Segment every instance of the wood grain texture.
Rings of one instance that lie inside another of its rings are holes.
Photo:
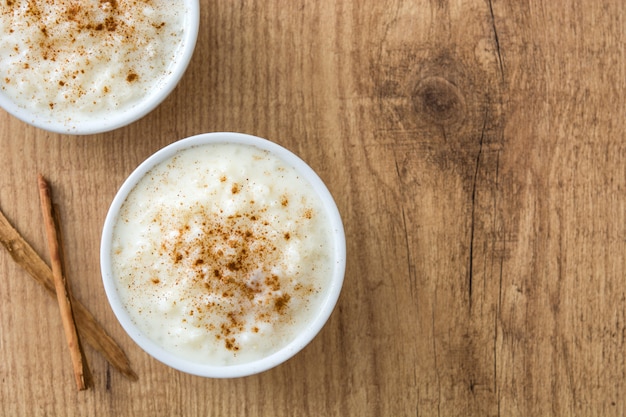
[[[74,294],[125,349],[140,380],[126,380],[92,349],[85,348],[95,384],[91,391],[76,393],[71,383],[71,373],[56,305],[4,252],[0,252],[0,415],[332,416],[516,416],[539,415],[619,416],[626,414],[626,87],[626,5],[618,0],[563,2],[352,0],[334,2],[201,0],[201,30],[195,55],[180,85],[162,105],[139,122],[113,132],[85,138],[45,133],[0,112],[0,208],[40,255],[46,254],[34,177],[42,171],[54,184],[63,219],[68,269]],[[347,233],[348,261],[344,291],[330,321],[310,345],[284,365],[260,375],[234,380],[209,380],[178,373],[148,357],[123,332],[107,304],[100,278],[98,255],[101,228],[109,203],[126,176],[147,156],[175,140],[197,133],[228,130],[264,136],[296,152],[319,173],[337,200]]]

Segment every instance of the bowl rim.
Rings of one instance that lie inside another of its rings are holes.
[[[200,9],[199,0],[184,0],[188,11],[185,17],[184,25],[183,48],[178,54],[178,59],[168,70],[169,74],[153,87],[151,91],[137,102],[129,107],[124,107],[121,111],[109,112],[104,112],[96,118],[90,118],[86,120],[77,119],[66,122],[51,119],[17,104],[12,98],[0,91],[0,107],[16,118],[32,126],[54,133],[73,135],[90,135],[112,131],[130,124],[141,119],[161,104],[178,85],[188,67],[194,52],[198,36],[200,21]]]
[[[136,344],[152,357],[173,368],[183,372],[199,376],[215,378],[233,378],[253,375],[273,368],[288,360],[310,343],[326,324],[338,301],[344,281],[346,262],[346,239],[343,225],[338,208],[329,190],[314,170],[295,154],[280,145],[262,138],[241,133],[229,132],[211,132],[184,138],[162,148],[142,162],[125,180],[114,197],[105,219],[102,234],[100,249],[100,260],[102,279],[106,295],[114,314],[126,332]],[[276,352],[264,358],[247,363],[232,365],[207,365],[187,360],[167,351],[145,336],[132,321],[121,300],[117,291],[112,272],[110,255],[113,229],[122,204],[141,178],[155,166],[175,155],[182,150],[199,146],[220,143],[229,143],[251,145],[270,152],[297,170],[311,185],[323,203],[331,223],[336,254],[330,286],[320,309],[305,329],[292,341]]]

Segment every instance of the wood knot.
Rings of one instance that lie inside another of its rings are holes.
[[[434,76],[425,78],[419,82],[413,94],[413,103],[416,111],[426,119],[435,124],[440,125],[451,125],[459,122],[464,119],[466,109],[464,97],[456,86],[447,80],[441,77]]]

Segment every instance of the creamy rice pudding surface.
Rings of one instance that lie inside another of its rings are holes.
[[[73,118],[98,118],[111,111],[131,106],[159,85],[160,81],[167,75],[181,48],[185,23],[184,5],[165,0],[5,0],[0,7],[0,93],[12,98],[21,106],[43,114],[52,121],[71,123]]]
[[[331,277],[335,259],[329,220],[315,191],[295,170],[270,153],[249,145],[227,144],[208,144],[187,149],[152,169],[137,185],[126,199],[113,233],[112,256],[113,271],[122,300],[134,321],[148,337],[167,350],[199,363],[223,365],[244,363],[267,356],[287,344],[311,321],[322,302]]]

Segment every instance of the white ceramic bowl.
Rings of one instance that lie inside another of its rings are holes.
[[[82,135],[101,133],[113,130],[127,125],[142,118],[154,109],[173,91],[185,72],[191,59],[196,43],[199,27],[199,0],[181,0],[181,7],[185,7],[188,12],[185,17],[185,30],[183,38],[183,47],[179,54],[176,62],[168,68],[168,76],[163,79],[139,101],[129,106],[124,106],[118,111],[104,112],[96,118],[82,118],[77,114],[68,122],[53,119],[35,110],[26,108],[19,105],[7,95],[0,90],[0,106],[17,118],[36,127],[49,131],[63,134]]]
[[[344,230],[338,209],[330,193],[318,175],[301,159],[286,149],[270,141],[245,134],[217,132],[199,135],[178,141],[158,151],[141,164],[122,185],[114,199],[105,220],[101,244],[101,269],[104,287],[112,309],[122,326],[133,340],[148,354],[167,365],[183,372],[206,377],[223,378],[241,377],[258,373],[277,366],[290,358],[306,346],[320,331],[330,316],[337,302],[343,284],[346,261],[346,248]],[[276,352],[259,360],[242,364],[219,366],[202,364],[189,360],[167,351],[143,334],[133,322],[118,293],[112,270],[111,254],[113,230],[119,215],[120,208],[129,194],[145,174],[158,164],[174,156],[178,151],[191,147],[214,143],[231,143],[251,145],[270,152],[295,168],[298,173],[310,183],[322,202],[330,220],[336,255],[329,287],[319,310],[313,313],[313,317],[308,326],[291,342]]]

